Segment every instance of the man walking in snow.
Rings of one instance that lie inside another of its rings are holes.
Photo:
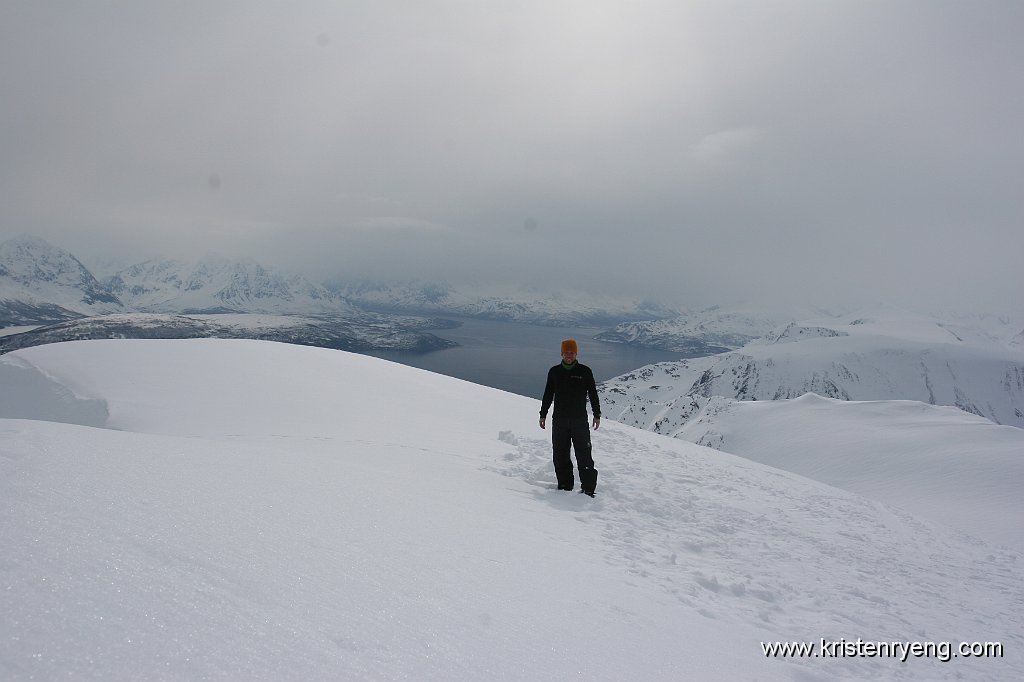
[[[559,490],[574,490],[573,464],[570,455],[570,447],[574,450],[582,487],[581,491],[593,497],[596,488],[597,472],[594,466],[586,403],[589,396],[593,419],[593,427],[596,431],[600,425],[600,405],[592,369],[577,362],[578,344],[571,338],[561,342],[562,362],[549,370],[540,412],[540,427],[545,430],[548,410],[554,401],[552,438],[554,466]]]

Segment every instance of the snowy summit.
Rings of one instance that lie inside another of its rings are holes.
[[[363,356],[259,340],[86,340],[18,350],[0,359],[0,679],[423,680],[849,680],[1024,679],[1024,577],[1018,552],[856,494],[726,453],[607,421],[592,439],[601,477],[596,498],[555,490],[549,442],[535,424],[539,401]],[[778,642],[812,642],[817,655],[772,655]],[[1019,518],[993,518],[992,525],[1019,525]]]

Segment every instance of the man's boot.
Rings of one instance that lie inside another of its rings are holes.
[[[592,467],[588,467],[580,470],[581,492],[593,497],[595,496],[596,487],[598,475],[598,471]]]

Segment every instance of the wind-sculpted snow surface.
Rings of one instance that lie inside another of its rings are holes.
[[[57,422],[41,397],[32,413],[0,421],[0,679],[373,679],[664,680],[1023,679],[1024,576],[1016,554],[851,493],[724,453],[609,422],[593,435],[600,477],[597,499],[555,490],[548,434],[536,428],[537,401],[368,357],[268,342],[219,340],[145,341],[70,342],[23,350],[0,357],[0,391],[17,391],[29,368],[78,400],[103,402],[106,429]],[[766,658],[761,642],[859,639],[872,641],[1001,642],[1003,657],[954,659],[838,657]]]

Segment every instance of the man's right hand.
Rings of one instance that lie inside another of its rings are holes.
[[[539,420],[539,424],[541,429],[545,429],[546,427],[546,417],[542,416],[541,416]]]

